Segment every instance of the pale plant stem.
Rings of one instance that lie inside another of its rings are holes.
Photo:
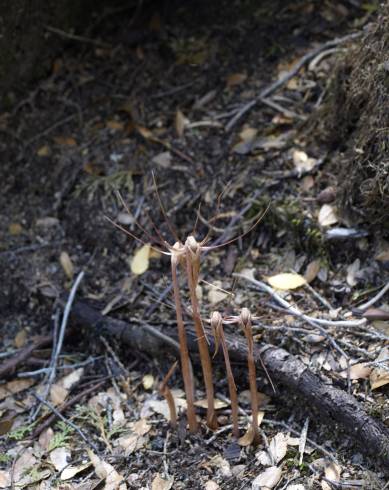
[[[174,398],[167,384],[169,380],[173,374],[177,366],[177,360],[171,367],[161,383],[159,390],[162,395],[165,398],[168,405],[170,416],[170,423],[172,428],[175,429],[177,426],[177,415],[175,403]]]
[[[222,317],[219,312],[216,311],[212,313],[210,321],[214,336],[215,342],[215,350],[214,357],[217,353],[219,348],[219,339],[222,349],[226,368],[228,387],[229,389],[232,419],[233,423],[233,435],[237,440],[239,437],[238,414],[238,403],[237,390],[231,366],[228,349],[224,334]]]
[[[260,435],[258,425],[258,398],[256,380],[256,372],[254,354],[254,346],[251,321],[251,315],[248,309],[244,308],[241,313],[240,318],[240,322],[247,341],[248,351],[248,356],[247,354],[249,377],[250,393],[252,413],[253,446],[257,445],[260,439]]]
[[[199,310],[198,300],[196,294],[196,289],[195,276],[197,277],[197,271],[195,271],[192,262],[191,251],[187,248],[186,255],[186,263],[188,283],[192,308],[192,314],[196,332],[203,375],[206,392],[207,402],[207,426],[212,429],[217,429],[217,422],[214,407],[214,393],[212,375],[212,365],[207,342]]]
[[[229,358],[228,349],[225,339],[223,332],[221,338],[221,343],[226,366],[228,386],[231,402],[231,411],[233,426],[233,434],[236,439],[240,438],[239,437],[238,414],[238,401],[236,385],[234,379]]]
[[[180,348],[180,352],[181,366],[187,402],[187,415],[190,433],[194,433],[197,432],[198,428],[194,405],[194,387],[193,376],[191,371],[188,347],[185,328],[183,320],[180,292],[177,277],[177,257],[173,254],[171,257],[171,266],[172,280],[176,313],[178,333]]]

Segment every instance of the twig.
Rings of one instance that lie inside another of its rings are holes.
[[[70,312],[77,290],[84,276],[84,271],[81,271],[78,275],[72,287],[65,307],[59,332],[58,340],[56,345],[54,357],[52,364],[52,370],[49,377],[48,384],[51,385],[55,378],[58,358],[62,349],[63,342]]]
[[[80,401],[83,397],[88,395],[94,392],[104,385],[108,378],[110,377],[106,377],[97,383],[86,389],[82,391],[67,401],[57,408],[57,412],[63,412]],[[32,439],[37,439],[41,432],[51,425],[54,421],[58,418],[55,412],[48,417],[39,425],[35,429],[32,434]]]
[[[166,375],[162,381],[160,385],[159,390],[161,394],[165,398],[168,405],[170,417],[170,424],[173,429],[176,429],[177,425],[177,415],[175,403],[174,398],[168,386],[168,383],[175,370],[177,366],[177,360],[171,367]]]
[[[46,336],[44,337],[40,337],[35,340],[29,345],[17,352],[15,356],[8,360],[4,362],[0,365],[0,379],[13,374],[18,366],[27,360],[31,355],[33,351],[42,347],[46,346],[52,342],[52,336]]]
[[[0,252],[0,256],[14,255],[27,252],[33,252],[42,249],[42,248],[53,247],[64,244],[63,243],[63,241],[56,241],[54,242],[37,244],[29,245],[17,248],[13,250],[8,250],[2,251]]]
[[[290,70],[280,78],[261,91],[258,96],[246,104],[240,109],[236,113],[226,126],[226,131],[231,131],[231,130],[241,118],[263,99],[267,97],[284,85],[297,74],[304,65],[314,58],[320,53],[338,45],[359,37],[364,33],[358,32],[337,39],[331,40],[312,50],[306,54],[295,64],[291,70]]]
[[[385,295],[385,294],[389,289],[389,281],[381,290],[381,291],[368,301],[365,303],[361,305],[359,305],[358,309],[362,310],[366,310],[367,309],[374,304]]]
[[[58,339],[54,348],[52,358],[50,364],[50,371],[47,377],[47,382],[46,387],[44,393],[44,398],[48,398],[47,397],[50,391],[51,386],[55,379],[58,360],[62,347],[69,316],[74,299],[79,285],[84,276],[84,271],[81,271],[78,275],[71,289],[64,311],[60,328],[59,330]],[[36,418],[40,410],[41,405],[38,406],[32,416],[32,421]]]
[[[78,113],[74,113],[60,120],[48,127],[44,130],[26,141],[25,145],[26,147],[38,140],[42,137],[45,136],[51,132],[55,129],[72,120],[78,117]]]
[[[53,414],[54,414],[70,427],[77,432],[84,441],[91,449],[97,453],[99,452],[97,446],[91,441],[87,437],[80,428],[70,421],[59,412],[53,405],[36,393],[32,393],[35,398],[42,404],[43,404],[49,408]]]
[[[97,46],[108,49],[112,47],[110,44],[93,39],[67,32],[57,28],[50,26],[46,25],[45,27],[47,31],[51,32],[65,38],[76,41],[94,45]]]
[[[287,424],[281,421],[274,421],[269,419],[263,418],[262,420],[262,424],[267,424],[275,426],[279,426],[282,427],[291,433],[295,435],[300,437],[301,435],[301,431],[296,430],[291,427]],[[337,463],[337,461],[335,457],[327,450],[313,441],[312,439],[306,438],[306,441],[315,449],[319,451],[325,455],[332,461],[336,463]]]
[[[306,283],[305,286],[320,303],[329,310],[333,310],[333,309],[330,303],[308,283]]]
[[[340,327],[359,327],[363,326],[367,323],[367,319],[353,320],[339,320],[335,321],[311,317],[302,313],[302,312],[293,306],[275,292],[272,288],[268,286],[264,283],[248,276],[244,275],[245,274],[234,273],[233,276],[242,278],[254,284],[261,290],[269,294],[291,314],[301,318],[309,323],[313,323],[317,326],[321,325],[325,326]]]
[[[273,109],[281,113],[285,116],[294,119],[298,119],[304,121],[308,118],[307,117],[296,113],[287,109],[283,107],[279,104],[271,99],[265,98],[261,98],[260,100],[263,104],[268,106]]]

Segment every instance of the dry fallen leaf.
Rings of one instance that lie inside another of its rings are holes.
[[[354,262],[347,267],[347,275],[346,280],[347,284],[351,287],[357,286],[358,280],[356,279],[356,275],[360,269],[360,259],[356,259]]]
[[[126,490],[127,486],[124,482],[124,477],[118,473],[112,465],[101,459],[90,450],[88,449],[88,453],[90,460],[94,466],[95,470],[97,476],[105,481],[104,490]]]
[[[113,130],[123,130],[124,128],[124,123],[120,121],[114,120],[110,120],[106,122],[106,127]]]
[[[54,406],[58,406],[62,404],[65,400],[69,394],[69,390],[68,390],[59,384],[55,382],[50,388],[50,400]]]
[[[214,398],[214,406],[215,410],[223,409],[224,408],[228,407],[228,404],[224,401]],[[202,400],[198,400],[193,404],[198,407],[206,409],[208,408],[208,404],[207,399],[200,399]]]
[[[49,458],[51,462],[57,471],[60,472],[68,465],[68,460],[70,460],[71,454],[70,450],[68,448],[64,447],[59,447],[52,450],[49,455]]]
[[[294,273],[283,273],[272,276],[266,278],[267,281],[273,288],[281,290],[286,290],[295,289],[302,286],[306,284],[306,279],[302,276],[298,274]]]
[[[70,281],[73,277],[74,273],[74,267],[71,259],[69,255],[66,251],[62,251],[60,255],[60,263],[66,275]]]
[[[217,468],[221,475],[226,478],[230,478],[232,475],[230,463],[224,458],[220,455],[216,455],[209,460],[208,464],[209,466]]]
[[[277,464],[285,457],[287,450],[289,436],[285,434],[280,432],[270,441],[268,451],[261,451],[255,455],[257,459],[263,466],[269,466]]]
[[[63,481],[71,479],[75,476],[91,466],[90,462],[76,466],[67,466],[62,472],[59,478]]]
[[[318,260],[312,260],[308,265],[305,272],[304,276],[307,283],[311,283],[317,276],[320,270],[320,261]]]
[[[371,390],[376,389],[389,383],[389,373],[387,369],[374,368],[370,375],[370,380]],[[389,347],[385,346],[381,350],[376,360],[376,361],[380,361],[389,358]]]
[[[25,378],[21,379],[17,379],[9,382],[0,386],[0,400],[6,398],[11,395],[18,393],[27,389],[34,385],[36,380],[32,378]]]
[[[27,338],[27,331],[24,327],[23,329],[19,331],[15,337],[14,342],[15,347],[18,349],[22,347],[26,344]]]
[[[40,433],[38,440],[40,447],[45,451],[47,451],[49,447],[51,441],[54,436],[54,432],[52,428],[50,427]]]
[[[338,220],[334,207],[328,204],[324,204],[319,211],[318,220],[320,226],[327,227],[332,225],[338,222]]]
[[[54,137],[53,139],[57,144],[67,146],[76,146],[77,144],[76,140],[72,137],[60,136],[56,136],[58,137]]]
[[[177,134],[180,138],[182,137],[184,133],[185,127],[188,123],[189,122],[182,112],[179,110],[177,110],[175,118],[175,127]]]
[[[214,281],[213,284],[209,285],[208,297],[208,301],[209,301],[211,305],[215,305],[227,298],[229,295],[227,292],[222,289],[222,282],[220,281]]]
[[[274,466],[268,468],[263,472],[256,477],[252,482],[252,490],[258,490],[271,489],[275,487],[279,481],[281,477],[282,473],[281,468]]]
[[[8,488],[11,486],[11,476],[9,471],[6,471],[0,470],[0,487],[1,489]]]
[[[235,73],[231,74],[227,77],[226,84],[228,88],[239,85],[244,82],[247,78],[247,74],[241,73]]]
[[[131,271],[136,275],[140,275],[147,271],[149,264],[149,260],[151,247],[150,244],[146,244],[139,248],[136,252],[134,256],[131,261]]]
[[[46,157],[50,155],[51,154],[51,150],[49,146],[47,145],[43,145],[36,151],[37,156],[42,157]]]
[[[132,434],[128,436],[123,436],[116,439],[114,444],[117,448],[118,446],[124,450],[124,456],[128,457],[132,453],[144,447],[148,442],[148,438],[136,434]]]
[[[341,469],[338,465],[332,462],[325,467],[324,472],[326,478],[335,482],[339,482],[340,481]],[[325,481],[322,481],[321,484],[322,490],[331,490],[333,487]]]
[[[252,429],[252,425],[250,424],[247,429],[244,435],[238,439],[238,444],[243,447],[244,447],[248,446],[252,444],[254,438],[254,434]],[[260,426],[264,417],[265,412],[259,410],[258,415],[258,426]]]
[[[292,156],[294,165],[296,169],[299,173],[306,171],[312,170],[315,166],[317,161],[313,158],[309,158],[307,154],[303,151],[298,150],[294,150]]]
[[[370,366],[366,366],[365,363],[358,363],[350,367],[350,378],[351,380],[362,379],[368,379],[371,373],[372,369]],[[342,371],[342,376],[346,378],[347,378],[347,370],[343,370],[345,371]]]
[[[166,151],[161,153],[152,158],[152,162],[155,163],[163,168],[168,168],[171,166],[172,158],[170,151]]]
[[[204,488],[204,490],[220,490],[220,486],[214,481],[213,480],[209,480],[205,483]]]
[[[151,489],[152,490],[170,490],[172,487],[174,481],[174,477],[164,478],[163,478],[157,473],[152,482]]]
[[[143,387],[145,390],[149,390],[153,387],[154,383],[154,376],[151,374],[146,374],[142,379],[142,383]]]

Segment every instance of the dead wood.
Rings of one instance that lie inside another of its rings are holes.
[[[342,390],[323,382],[320,377],[311,372],[302,362],[282,348],[261,343],[254,347],[254,357],[258,369],[262,370],[261,359],[279,390],[281,385],[293,393],[304,406],[314,408],[328,421],[339,428],[356,441],[362,451],[373,457],[375,462],[389,474],[389,430],[379,421],[369,416],[356,399]],[[77,302],[73,305],[72,314],[72,320],[93,331],[93,335],[105,333],[116,337],[126,345],[131,345],[131,352],[136,349],[156,357],[166,356],[167,351],[177,356],[176,351],[159,336],[155,336],[148,330],[143,329],[141,325],[132,324],[116,319],[104,316],[95,309],[84,302]],[[246,362],[247,358],[247,346],[243,337],[238,336],[226,335],[231,360]],[[188,329],[188,345],[190,351],[197,354],[198,349],[195,332]],[[163,329],[164,335],[176,336],[175,330],[167,327]],[[211,350],[214,348],[214,340],[211,331],[207,332]]]
[[[22,364],[29,360],[33,352],[38,349],[45,347],[52,343],[52,336],[37,337],[33,342],[24,347],[8,360],[3,362],[0,366],[0,379],[13,375],[18,367]]]

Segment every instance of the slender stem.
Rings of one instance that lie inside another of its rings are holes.
[[[228,349],[224,334],[222,318],[219,312],[214,312],[211,317],[211,325],[214,331],[216,348],[215,355],[217,352],[219,339],[221,344],[226,367],[227,379],[231,403],[231,407],[233,427],[233,435],[237,440],[239,437],[238,414],[238,400],[236,387],[229,357]]]
[[[194,269],[191,255],[191,251],[187,246],[186,255],[186,262],[188,283],[192,308],[192,314],[196,332],[201,364],[202,368],[207,400],[207,426],[212,429],[217,429],[217,421],[214,406],[214,393],[212,375],[212,365],[207,342],[199,310],[198,300],[196,294],[196,284],[195,279],[198,275],[198,270]],[[196,269],[199,262],[195,262]]]
[[[258,425],[258,398],[256,380],[256,372],[254,354],[254,345],[252,332],[251,313],[247,308],[243,308],[240,315],[240,322],[247,340],[248,350],[248,358],[247,356],[248,364],[250,391],[252,414],[253,445],[257,445],[260,440],[260,435]]]
[[[176,314],[180,351],[181,366],[187,402],[187,415],[190,433],[194,433],[197,432],[198,428],[194,405],[194,384],[190,364],[185,327],[183,320],[181,301],[177,277],[177,264],[178,260],[176,255],[172,254],[171,259],[171,268]]]
[[[162,381],[160,385],[159,390],[162,396],[164,396],[168,405],[170,416],[170,425],[174,430],[177,426],[177,415],[175,403],[173,396],[167,384],[169,380],[173,374],[177,366],[177,360],[171,367],[166,375]]]

